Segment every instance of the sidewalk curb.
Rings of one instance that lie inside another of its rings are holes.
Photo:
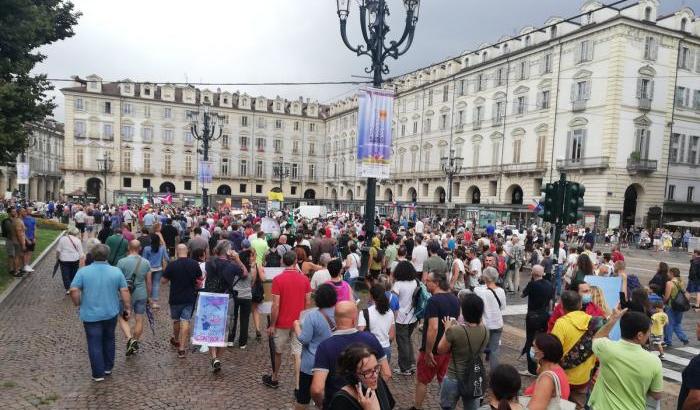
[[[61,237],[67,230],[63,230],[54,240],[50,245],[46,247],[42,253],[29,265],[34,269],[43,259],[55,246],[58,241]],[[5,300],[22,281],[26,279],[26,275],[20,278],[15,278],[8,286],[0,295],[0,305],[2,305]]]

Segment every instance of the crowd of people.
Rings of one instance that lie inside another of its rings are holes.
[[[689,341],[681,326],[683,313],[700,304],[700,249],[695,252],[687,285],[682,282],[679,269],[662,264],[647,288],[634,275],[627,273],[623,254],[616,244],[608,254],[595,249],[595,238],[585,230],[581,240],[562,240],[556,253],[548,235],[538,228],[519,235],[507,230],[497,233],[491,221],[482,229],[456,219],[376,218],[374,232],[365,232],[360,216],[348,213],[310,220],[282,211],[266,215],[218,210],[205,213],[196,208],[70,205],[60,213],[72,222],[66,234],[60,238],[55,251],[65,290],[79,309],[86,333],[93,380],[100,381],[111,374],[115,358],[115,330],[118,326],[127,338],[126,356],[137,355],[148,310],[161,308],[160,284],[169,284],[167,301],[172,321],[171,345],[182,359],[195,351],[187,345],[198,291],[229,294],[232,302],[227,346],[247,349],[250,325],[257,341],[265,337],[275,340],[271,374],[262,375],[262,384],[273,389],[280,387],[280,368],[286,363],[294,364],[294,404],[300,410],[312,402],[324,409],[390,409],[395,407],[389,380],[415,381],[413,408],[424,407],[429,384],[436,382],[440,385],[440,407],[453,410],[461,399],[464,409],[576,408],[611,409],[645,408],[648,399],[659,400],[664,389],[660,357],[674,334],[686,345]],[[519,371],[501,353],[504,317],[509,294],[527,298],[526,335],[520,354],[527,356],[527,371]],[[700,404],[700,360],[696,357],[685,370],[678,409],[696,409]],[[585,282],[588,275],[621,277],[620,306],[608,306],[600,288]],[[263,302],[267,268],[283,268],[271,281],[271,313],[266,327],[258,309]],[[212,373],[222,371],[221,347],[203,346],[197,350],[209,353]],[[30,237],[20,225],[21,212],[10,220],[14,235]],[[621,340],[610,340],[610,331],[619,322]],[[273,221],[274,232],[262,230],[263,218]],[[532,383],[522,390],[522,377],[532,378]],[[412,333],[419,331],[419,347],[415,347]],[[366,242],[370,246],[364,257],[360,251]],[[690,303],[690,292],[696,294],[695,304]],[[12,251],[27,249],[25,244]]]

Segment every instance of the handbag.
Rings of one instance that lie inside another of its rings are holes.
[[[140,266],[143,259],[143,258],[139,256],[139,259],[136,265],[134,270],[130,276],[130,278],[126,280],[128,289],[130,293],[130,294],[134,292],[135,288],[135,278],[136,274],[138,271]]]
[[[551,377],[555,386],[555,397],[551,398],[548,405],[546,409],[549,410],[576,410],[576,404],[568,400],[563,399],[561,396],[561,388],[560,381],[558,377],[555,372],[550,371],[546,371],[539,375],[538,379],[547,373]],[[519,402],[520,404],[527,407],[532,398],[528,396],[519,396]]]
[[[684,292],[678,282],[675,282],[675,286],[679,289],[676,295],[671,301],[671,310],[678,312],[685,312],[690,310],[690,303]]]

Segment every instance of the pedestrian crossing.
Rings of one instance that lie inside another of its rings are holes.
[[[696,355],[700,354],[700,349],[696,347],[686,346],[681,347],[674,347],[665,349],[664,355],[661,359],[663,368],[663,375],[665,379],[680,383],[682,380],[682,372],[685,368]],[[652,354],[658,355],[657,351]]]

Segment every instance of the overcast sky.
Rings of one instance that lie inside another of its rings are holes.
[[[135,81],[232,83],[239,82],[354,81],[353,75],[365,76],[363,69],[370,63],[368,57],[357,57],[341,43],[335,0],[240,0],[226,1],[204,0],[121,0],[117,2],[93,0],[73,0],[83,14],[75,29],[75,37],[42,48],[48,58],[34,71],[46,73],[52,78],[68,78],[73,75],[86,76],[95,72],[107,81],[129,78]],[[513,35],[526,25],[540,26],[550,16],[568,17],[577,14],[584,0],[423,0],[414,42],[410,50],[397,61],[389,60],[390,75],[401,74],[477,47],[481,42],[495,42],[505,34]],[[352,86],[221,86],[231,91],[239,90],[271,97],[278,95],[288,98],[308,97],[325,103],[352,94]],[[401,0],[388,0],[391,10],[389,39],[395,39],[401,34],[405,13]],[[358,12],[354,0],[347,29],[352,44],[360,42]],[[668,13],[695,1],[661,0],[661,13]],[[62,95],[56,90],[56,119],[63,121]],[[56,83],[57,90],[68,83]]]

